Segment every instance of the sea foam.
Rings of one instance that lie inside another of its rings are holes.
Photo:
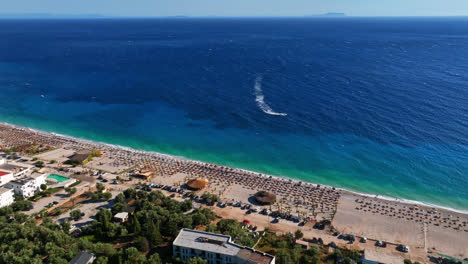
[[[262,76],[258,76],[255,80],[254,88],[255,94],[255,100],[257,104],[258,107],[265,113],[271,115],[283,116],[287,116],[287,114],[273,111],[273,110],[265,101],[262,89]]]

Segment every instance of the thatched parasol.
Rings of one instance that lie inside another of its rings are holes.
[[[255,198],[258,203],[267,205],[269,204],[273,204],[276,200],[276,196],[274,193],[266,191],[260,191],[255,194]]]
[[[197,190],[203,189],[208,184],[208,180],[207,179],[195,178],[194,179],[190,179],[187,183],[187,186],[192,189]]]

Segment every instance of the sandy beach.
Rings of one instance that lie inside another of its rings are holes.
[[[55,149],[35,156],[42,160],[58,162],[53,166],[62,166],[67,157],[78,151],[99,149],[104,154],[85,165],[86,170],[100,170],[112,174],[126,176],[129,170],[136,168],[150,169],[155,175],[150,182],[173,186],[182,186],[189,178],[198,177],[209,179],[209,185],[202,191],[219,195],[222,201],[236,201],[261,207],[252,200],[253,195],[260,190],[271,191],[277,195],[277,203],[263,207],[275,211],[286,211],[290,214],[309,221],[306,225],[300,226],[296,223],[284,220],[272,225],[270,217],[258,214],[247,215],[241,209],[232,207],[225,208],[213,207],[220,216],[235,218],[241,220],[247,217],[259,227],[267,227],[279,232],[293,232],[298,229],[303,230],[306,238],[321,237],[325,243],[333,242],[345,246],[349,245],[329,232],[313,229],[312,224],[318,221],[329,220],[334,228],[340,232],[368,238],[368,243],[356,243],[348,246],[374,254],[385,256],[385,263],[397,263],[406,257],[426,263],[429,255],[434,256],[440,253],[463,259],[468,257],[468,213],[407,201],[399,201],[395,199],[383,199],[373,195],[364,195],[328,186],[298,181],[212,164],[189,160],[156,153],[141,151],[58,135],[5,124],[0,124],[0,148],[5,149],[34,142],[51,146]],[[407,245],[411,249],[409,253],[402,253],[395,250],[397,244]],[[379,248],[374,245],[377,240],[387,241],[387,248]]]

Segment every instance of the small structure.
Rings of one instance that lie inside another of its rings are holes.
[[[11,189],[0,187],[0,208],[11,205],[13,202],[14,204],[14,191]]]
[[[0,171],[0,185],[2,185],[7,183],[15,179],[14,178],[14,177],[12,172]]]
[[[68,263],[73,264],[89,264],[93,262],[96,258],[94,254],[93,253],[85,252],[80,252]]]
[[[155,174],[153,170],[145,168],[144,169],[138,170],[136,170],[133,175],[133,176],[138,177],[143,179],[148,180]]]
[[[179,233],[173,244],[173,253],[174,257],[179,257],[182,261],[186,261],[193,257],[200,257],[206,260],[208,264],[227,264],[238,263],[261,264],[275,264],[275,257],[271,255],[246,247],[238,245],[232,242],[230,236],[183,228]]]
[[[114,215],[114,220],[120,223],[123,223],[127,221],[128,219],[128,212],[121,212]]]
[[[276,196],[274,193],[267,191],[260,191],[255,194],[255,200],[259,203],[265,205],[269,205],[273,204],[276,200]]]
[[[91,156],[92,152],[88,150],[83,150],[77,152],[71,156],[70,155],[69,159],[72,164],[81,164],[87,160]]]
[[[195,179],[190,179],[187,183],[187,185],[190,189],[195,190],[200,190],[206,187],[207,183],[208,185],[208,181],[207,179],[197,178],[193,178]]]
[[[300,245],[302,247],[306,249],[309,249],[309,243],[305,241],[301,240],[296,240],[295,243],[296,245]]]

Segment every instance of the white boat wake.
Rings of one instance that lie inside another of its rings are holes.
[[[271,115],[283,116],[287,116],[287,114],[285,113],[275,112],[266,102],[265,104],[262,88],[261,81],[262,83],[262,78],[263,77],[259,76],[255,79],[254,91],[255,89],[255,96],[256,96],[255,100],[257,104],[258,107],[265,113]]]

